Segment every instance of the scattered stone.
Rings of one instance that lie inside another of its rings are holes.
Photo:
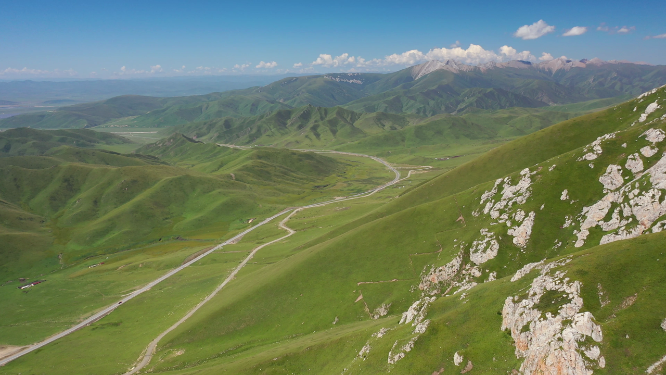
[[[627,297],[622,303],[619,308],[620,309],[622,310],[627,308],[633,305],[635,302],[637,298],[637,294],[634,294],[634,295]]]
[[[545,261],[546,260],[543,260],[539,262],[531,263],[527,264],[520,269],[516,273],[511,279],[512,280],[509,281],[514,282],[520,279],[526,275],[534,269],[540,269],[543,265]]]
[[[562,193],[560,199],[562,201],[568,200],[569,198],[568,193],[568,189],[565,189]]]
[[[609,304],[611,302],[610,301],[606,293],[603,289],[601,284],[599,282],[597,286],[598,292],[599,300],[602,308]]]
[[[467,373],[473,369],[473,365],[471,361],[469,359],[468,362],[466,366],[461,372],[461,374]]]
[[[381,328],[380,330],[372,335],[372,337],[377,338],[381,338],[391,329],[385,328]]]
[[[453,359],[454,365],[459,366],[463,361],[463,356],[456,352],[454,355]]]
[[[358,357],[360,357],[364,359],[365,360],[371,349],[370,345],[366,343],[358,354]]]
[[[609,139],[614,138],[617,132],[614,132],[603,135],[599,137],[593,142],[585,147],[584,150],[585,154],[576,160],[581,161],[585,160],[590,161],[595,159],[602,154],[603,150],[601,146],[602,142]]]
[[[433,297],[425,297],[418,300],[413,303],[408,310],[408,311],[403,313],[399,324],[404,324],[412,322],[413,327],[414,326],[420,323],[424,320],[429,304],[433,302],[437,298]]]
[[[374,310],[372,315],[372,319],[376,319],[375,320],[379,318],[387,315],[389,311],[389,307],[391,306],[390,302],[389,304],[383,304]]]

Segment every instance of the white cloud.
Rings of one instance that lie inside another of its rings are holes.
[[[644,37],[645,40],[654,39],[666,39],[666,33],[664,34],[657,35],[651,36],[649,35]]]
[[[624,34],[629,33],[633,31],[635,31],[635,26],[627,27],[628,26],[624,26],[618,30],[617,29],[617,33]]]
[[[270,62],[266,62],[262,61],[254,68],[261,69],[266,69],[275,68],[278,64],[274,61]]]
[[[319,65],[326,67],[337,67],[356,63],[357,61],[355,57],[353,56],[350,57],[348,53],[345,53],[341,55],[334,58],[328,54],[320,54],[318,58],[310,64],[314,66]]]
[[[334,57],[328,54],[320,54],[318,58],[310,64],[310,68],[319,67],[329,68],[334,67],[348,71],[366,71],[389,70],[393,67],[405,67],[415,65],[430,60],[452,60],[473,65],[477,65],[489,62],[501,62],[509,60],[524,60],[532,62],[539,60],[528,51],[518,51],[514,48],[506,45],[501,47],[498,52],[486,50],[479,45],[470,44],[467,49],[459,47],[449,48],[434,48],[426,53],[416,50],[412,50],[375,59],[367,60],[359,56],[351,56],[347,53]]]
[[[79,75],[77,72],[71,69],[66,70],[62,70],[56,69],[52,71],[36,69],[30,69],[26,67],[19,69],[9,67],[3,70],[0,70],[0,76],[13,77],[39,76],[42,77],[71,77]]]
[[[459,41],[456,41],[456,42],[450,45],[449,48],[453,48],[458,47],[461,45]]]
[[[547,61],[552,60],[554,59],[552,55],[549,53],[543,52],[541,57],[538,59],[541,61]]]
[[[303,63],[301,62],[297,63],[296,62],[293,66],[293,68],[301,68],[303,67]]]
[[[631,26],[629,27],[625,26],[619,27],[620,26],[610,27],[605,24],[606,23],[602,23],[597,27],[597,31],[608,32],[606,33],[613,34],[625,34],[629,33],[634,32],[636,28],[635,26]]]
[[[157,65],[151,66],[149,70],[139,69],[141,70],[134,69],[130,69],[123,65],[118,72],[114,72],[112,76],[120,76],[143,75],[152,75],[157,73],[161,73],[164,71],[161,65]],[[104,70],[106,69],[101,69]],[[176,71],[178,70],[173,70]]]
[[[233,69],[243,71],[247,68],[250,67],[251,63],[248,63],[244,64],[238,64],[234,65]]]
[[[521,60],[534,61],[535,57],[529,51],[525,51],[519,52],[514,48],[506,45],[500,48],[500,53],[510,60]]]
[[[548,24],[542,20],[540,20],[531,25],[525,25],[520,27],[514,34],[515,37],[523,38],[521,39],[525,40],[536,39],[554,31],[555,27]]]
[[[588,30],[588,28],[586,27],[576,26],[566,31],[562,36],[577,36],[585,34]]]

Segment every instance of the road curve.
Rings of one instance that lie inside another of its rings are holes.
[[[124,374],[127,375],[131,375],[136,373],[149,364],[156,350],[156,347],[163,337],[183,323],[189,318],[205,304],[209,301],[228,283],[233,279],[236,275],[259,250],[274,243],[284,239],[292,235],[297,232],[285,226],[290,217],[303,209],[301,208],[294,210],[278,224],[280,228],[287,230],[288,234],[284,236],[259,246],[252,250],[250,254],[242,261],[220,285],[210,294],[199,303],[177,322],[159,335],[148,346],[141,356],[139,363],[129,371]]]
[[[331,153],[370,158],[384,165],[395,174],[394,179],[384,184],[365,192],[356,194],[340,199],[336,199],[304,206],[295,208],[288,208],[266,219],[254,226],[245,230],[211,249],[165,274],[126,296],[117,302],[94,314],[80,323],[66,330],[56,334],[40,342],[31,345],[7,357],[0,359],[0,367],[10,362],[89,325],[103,318],[128,301],[149,290],[154,286],[226,245],[234,243],[253,230],[270,222],[276,218],[288,212],[293,211],[279,226],[290,232],[287,236],[263,245],[253,250],[248,256],[216,290],[178,322],[153,341],[146,350],[144,358],[141,362],[147,361],[142,367],[136,366],[134,370],[138,371],[149,362],[158,342],[161,338],[184,321],[225,286],[252,257],[260,249],[268,245],[293,234],[283,223],[297,211],[369,196],[394,184],[400,180],[400,172],[390,164],[381,158],[362,154],[324,150],[309,150],[295,149],[295,151],[322,153]],[[151,345],[153,345],[151,353]]]

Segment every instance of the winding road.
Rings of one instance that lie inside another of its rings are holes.
[[[323,150],[295,150],[305,152],[330,153],[361,157],[368,157],[382,164],[395,174],[395,179],[363,193],[356,194],[340,199],[336,199],[304,206],[286,209],[262,221],[256,225],[243,231],[235,236],[214,247],[206,252],[159,277],[113,304],[94,314],[80,323],[68,329],[39,342],[29,346],[7,357],[0,359],[0,367],[10,362],[89,325],[101,319],[132,299],[149,290],[154,286],[226,245],[235,243],[248,233],[291,211],[291,214],[280,222],[280,228],[287,230],[288,234],[254,249],[231,273],[215,290],[178,321],[153,340],[142,354],[136,366],[126,373],[127,375],[134,374],[147,365],[150,361],[160,340],[167,334],[184,322],[213,297],[229,282],[233,279],[236,275],[259,250],[269,245],[293,235],[295,231],[287,227],[286,223],[293,215],[302,210],[369,196],[390,186],[400,181],[400,172],[390,164],[381,158],[362,154]]]

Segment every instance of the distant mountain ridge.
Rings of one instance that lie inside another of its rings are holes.
[[[532,62],[523,60],[514,60],[499,63],[495,62],[484,63],[477,66],[469,65],[451,60],[444,61],[432,60],[412,67],[412,76],[416,80],[436,70],[446,70],[456,73],[473,71],[478,70],[482,72],[486,72],[492,69],[513,68],[524,69],[533,69],[555,73],[559,70],[563,70],[568,71],[573,68],[585,68],[589,66],[598,67],[611,64],[633,64],[651,66],[646,63],[622,61],[615,60],[605,61],[598,58],[574,60],[563,57],[548,60],[533,64]]]
[[[570,60],[563,57],[535,64],[519,60],[473,66],[453,61],[431,61],[392,73],[333,73],[322,75],[292,77],[283,79],[264,86],[204,95],[169,98],[157,98],[141,96],[124,96],[110,99],[106,101],[59,108],[55,111],[22,115],[0,121],[0,128],[28,127],[43,128],[67,128],[100,126],[114,119],[137,116],[127,121],[130,127],[166,127],[227,117],[247,117],[310,105],[321,107],[341,106],[357,112],[378,112],[415,114],[426,117],[444,113],[459,114],[476,109],[504,109],[514,107],[532,108],[616,97],[624,95],[634,96],[666,83],[666,66],[653,66],[619,61],[585,60]]]

